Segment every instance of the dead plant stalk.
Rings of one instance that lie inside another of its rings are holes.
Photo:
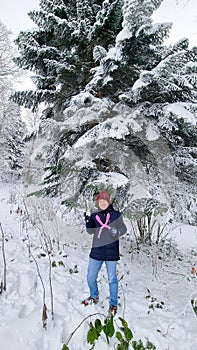
[[[2,237],[2,248],[3,262],[4,266],[3,281],[3,288],[6,292],[6,277],[7,269],[6,271],[7,267],[6,262],[5,247],[5,236],[1,223],[0,224],[1,231]]]

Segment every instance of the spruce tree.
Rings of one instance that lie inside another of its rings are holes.
[[[92,1],[87,0],[83,2],[75,0],[70,1],[56,0],[40,0],[40,10],[30,12],[29,16],[37,26],[36,29],[20,33],[16,41],[21,55],[16,60],[20,67],[32,70],[35,74],[34,79],[37,89],[33,91],[17,92],[14,97],[15,101],[33,109],[37,107],[39,103],[44,102],[53,107],[54,105],[63,110],[68,104],[71,97],[86,89],[101,97],[106,96],[117,102],[124,96],[130,106],[143,102],[159,103],[196,100],[196,81],[195,76],[196,48],[189,49],[188,40],[182,40],[172,47],[168,48],[164,45],[164,39],[168,36],[172,23],[152,23],[151,16],[164,0],[145,0],[122,1],[118,0]],[[190,62],[194,63],[193,68]]]
[[[20,54],[16,61],[20,67],[31,70],[35,74],[34,79],[36,86],[36,91],[27,91],[19,92],[14,95],[14,100],[21,104],[31,108],[35,110],[39,103],[44,102],[55,108],[56,111],[62,109],[67,104],[71,97],[83,90],[91,78],[91,70],[94,66],[93,51],[94,47],[99,44],[106,49],[115,42],[115,38],[121,28],[122,14],[122,0],[108,1],[93,1],[87,0],[83,2],[76,0],[65,1],[61,0],[40,0],[40,10],[30,12],[29,16],[38,27],[31,31],[21,32],[16,40]]]
[[[173,47],[167,50],[160,62],[152,69],[141,72],[139,80],[140,83],[138,88],[138,83],[132,89],[132,93],[130,97],[133,103],[137,103],[147,101],[154,103],[171,103],[180,101],[183,102],[195,102],[197,97],[196,90],[197,87],[196,74],[197,48],[190,49],[188,39],[183,39]]]
[[[20,66],[32,70],[35,74],[36,90],[16,94],[14,99],[34,109],[43,101],[48,107],[46,116],[56,118],[61,117],[61,122],[47,121],[41,123],[41,137],[46,139],[47,146],[43,147],[43,154],[38,153],[45,168],[43,193],[58,196],[64,204],[71,207],[80,205],[83,195],[93,197],[97,190],[107,186],[119,201],[120,208],[132,208],[132,198],[143,192],[146,199],[151,197],[154,202],[164,200],[178,212],[177,217],[183,220],[193,222],[195,217],[195,209],[190,214],[188,208],[194,208],[195,198],[195,190],[191,183],[195,181],[196,134],[196,48],[189,49],[188,39],[183,39],[174,45],[167,47],[164,42],[170,31],[172,23],[153,23],[151,16],[163,0],[116,0],[84,1],[40,0],[40,11],[33,11],[30,15],[39,28],[31,31],[21,32],[17,41],[21,55],[17,60]],[[182,184],[185,190],[180,193]],[[185,197],[186,192],[191,195]]]
[[[128,91],[139,77],[140,72],[153,69],[162,59],[165,49],[163,42],[168,35],[172,24],[170,23],[166,23],[152,24],[151,16],[155,10],[159,7],[163,0],[157,1],[147,0],[149,1],[137,0],[135,1],[124,1],[123,10],[123,15],[122,30],[117,34],[115,47],[110,49],[105,55],[100,62],[101,63],[99,67],[94,69],[94,77],[89,85],[93,88],[102,90],[104,96],[108,96],[116,102],[119,102],[119,97],[123,92]]]

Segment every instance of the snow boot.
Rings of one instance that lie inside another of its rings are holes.
[[[84,306],[90,305],[93,304],[97,304],[99,300],[98,296],[97,298],[92,298],[90,295],[89,297],[83,300],[82,303]]]
[[[115,316],[117,313],[117,306],[111,305],[110,306],[108,311],[109,317],[111,316]]]

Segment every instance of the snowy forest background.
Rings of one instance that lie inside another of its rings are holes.
[[[152,19],[153,12],[162,4],[161,0],[68,0],[40,0],[40,9],[29,13],[33,26],[32,30],[21,31],[14,44],[6,26],[0,22],[0,179],[2,188],[7,185],[19,188],[23,206],[28,217],[23,217],[23,225],[37,226],[60,244],[62,235],[66,244],[77,241],[78,249],[91,243],[82,241],[77,232],[84,229],[83,213],[86,209],[94,210],[94,199],[100,190],[105,189],[109,191],[115,207],[122,211],[128,227],[128,234],[132,234],[137,245],[140,241],[162,243],[169,234],[171,226],[181,224],[193,227],[197,224],[196,188],[197,170],[196,158],[197,152],[196,144],[197,138],[196,120],[197,112],[197,47],[191,47],[187,38],[182,38],[174,45],[166,45],[165,40],[169,34],[173,23],[155,23]],[[22,81],[25,75],[31,75],[34,84],[32,90],[24,90]],[[166,345],[161,349],[176,349],[177,337],[171,348]],[[46,349],[40,342],[32,349]],[[65,236],[65,224],[72,235]],[[72,272],[76,270],[72,253]],[[188,286],[188,293],[193,290],[193,285]],[[186,350],[195,349],[185,345]],[[165,259],[166,249],[161,258]],[[195,343],[190,335],[191,344]],[[19,207],[17,214],[22,214]],[[70,307],[70,314],[75,311]],[[53,350],[60,349],[54,345]],[[85,281],[84,269],[82,275]]]

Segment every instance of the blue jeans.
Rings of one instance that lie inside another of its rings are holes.
[[[110,297],[110,305],[117,306],[118,302],[118,281],[116,271],[117,265],[117,261],[105,261],[105,263],[107,271],[109,287]],[[90,291],[90,296],[93,298],[97,298],[99,295],[97,282],[97,278],[100,270],[104,261],[100,260],[96,260],[91,258],[89,258],[89,263],[88,267],[87,280]]]

